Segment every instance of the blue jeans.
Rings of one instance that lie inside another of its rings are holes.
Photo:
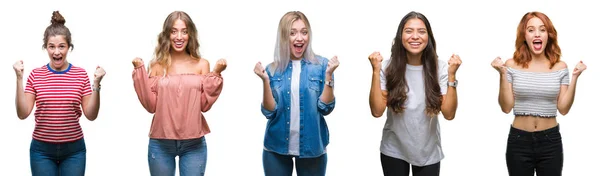
[[[293,171],[294,162],[291,158],[295,158],[296,172],[298,176],[324,176],[326,172],[327,154],[324,154],[318,157],[314,158],[300,158],[296,156],[286,155],[282,155],[269,151],[263,150],[263,167],[265,176],[291,176]]]
[[[56,144],[54,143],[49,143],[33,139],[30,145],[30,164],[32,175],[37,176],[83,176],[85,172],[86,156],[86,146],[83,138],[73,142]]]
[[[176,168],[175,163],[175,157],[179,155],[179,172],[181,176],[192,176],[204,175],[207,158],[207,148],[205,138],[201,136],[201,138],[182,140],[156,139],[150,139],[148,149],[148,160],[151,176],[174,176]]]

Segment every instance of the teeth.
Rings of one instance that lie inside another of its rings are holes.
[[[418,43],[413,42],[409,43],[409,44],[413,45],[417,45],[422,43]]]

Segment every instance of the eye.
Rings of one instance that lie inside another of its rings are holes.
[[[426,31],[422,30],[418,32],[420,33],[418,34],[422,34],[422,35],[426,34]]]
[[[291,31],[290,34],[292,36],[293,36],[297,33],[295,31]]]
[[[302,33],[303,35],[307,35],[309,33],[307,31],[303,31]]]
[[[546,32],[546,31],[545,27],[544,29],[539,30],[541,31],[544,32]]]
[[[177,31],[171,31],[171,34],[174,34],[172,35],[176,34]]]
[[[188,31],[183,31],[183,34],[186,35],[188,34]]]
[[[529,32],[533,32],[533,30],[531,29],[526,30]]]
[[[59,46],[60,51],[61,50],[65,48],[65,46],[61,46],[63,45]]]
[[[49,49],[54,49],[56,47],[54,46],[48,46]]]

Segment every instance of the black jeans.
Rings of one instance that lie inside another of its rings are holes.
[[[407,162],[403,160],[395,158],[385,155],[381,153],[380,155],[381,159],[382,168],[385,176],[408,176],[411,165]],[[422,167],[412,165],[412,170],[413,176],[439,176],[440,170],[440,162]]]
[[[506,162],[508,170],[510,176],[533,176],[535,171],[538,176],[560,176],[562,172],[563,162],[563,147],[558,124],[557,126],[543,131],[529,132],[518,129],[511,126],[510,132],[508,137],[508,141],[506,153]]]

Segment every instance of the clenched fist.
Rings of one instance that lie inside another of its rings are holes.
[[[448,61],[448,66],[449,66],[448,70],[448,74],[451,75],[455,75],[458,69],[462,63],[462,61],[458,55],[454,54],[453,54]]]
[[[132,62],[132,63],[134,66],[134,68],[136,68],[143,65],[144,63],[142,59],[138,57],[136,57]]]
[[[22,79],[23,77],[24,68],[23,61],[21,60],[19,61],[18,61],[13,64],[13,68],[16,74],[17,78]]]
[[[255,66],[254,71],[257,76],[258,76],[264,81],[269,79],[268,76],[267,72],[266,72],[264,67],[262,66],[261,62],[258,62]]]
[[[575,67],[573,73],[572,72],[573,76],[579,76],[583,71],[587,69],[587,67],[581,60]]]
[[[368,58],[370,62],[373,69],[373,71],[379,71],[381,68],[381,64],[383,60],[383,58],[380,54],[379,52],[373,52]]]
[[[227,65],[227,63],[225,59],[219,59],[215,65],[213,72],[220,74],[220,73],[226,69]]]
[[[501,74],[506,74],[507,71],[506,68],[505,64],[500,57],[497,57],[492,61],[491,66],[495,69]]]
[[[104,69],[101,67],[99,66],[98,65],[94,74],[94,83],[99,84],[106,73]]]
[[[337,56],[334,56],[333,58],[329,60],[326,70],[326,73],[329,74],[333,74],[334,70],[339,66],[339,62],[337,58]]]

